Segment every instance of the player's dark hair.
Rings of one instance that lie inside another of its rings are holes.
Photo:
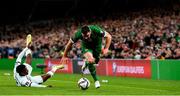
[[[90,31],[90,28],[86,25],[81,28],[83,29],[81,29],[83,34],[85,34]]]
[[[20,74],[21,74],[21,73],[25,67],[25,65],[21,64],[20,66],[19,64],[16,68],[16,72]]]

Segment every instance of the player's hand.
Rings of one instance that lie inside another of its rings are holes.
[[[109,48],[104,48],[106,49],[102,49],[102,53],[103,55],[107,54],[109,50],[107,49]]]

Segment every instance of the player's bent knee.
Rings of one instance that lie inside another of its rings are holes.
[[[84,54],[85,57],[87,62],[92,63],[96,62],[95,61],[94,57],[93,57],[92,53],[88,52]]]
[[[94,58],[88,58],[87,61],[89,64],[94,64],[95,62]]]

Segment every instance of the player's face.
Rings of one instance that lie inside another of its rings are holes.
[[[83,38],[85,39],[89,39],[91,34],[90,30],[89,32],[85,33],[87,34],[82,34]]]
[[[27,68],[24,68],[22,71],[22,75],[25,75],[23,76],[28,75],[28,71]]]

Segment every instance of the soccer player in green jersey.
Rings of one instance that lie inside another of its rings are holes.
[[[85,63],[82,67],[82,71],[86,70],[85,69],[85,68],[89,68],[89,70],[95,82],[95,88],[99,88],[100,86],[100,84],[97,77],[96,73],[96,69],[94,65],[94,64],[98,64],[98,63],[100,59],[100,54],[102,53],[103,55],[108,53],[109,48],[111,43],[111,35],[107,32],[99,27],[100,26],[92,25],[85,25],[78,29],[76,33],[71,37],[66,46],[64,52],[61,63],[62,62],[66,62],[64,61],[67,60],[67,54],[71,49],[72,45],[79,40],[81,40],[81,46],[83,55],[85,58]],[[104,36],[106,40],[106,43],[104,48],[102,48],[102,40]]]

